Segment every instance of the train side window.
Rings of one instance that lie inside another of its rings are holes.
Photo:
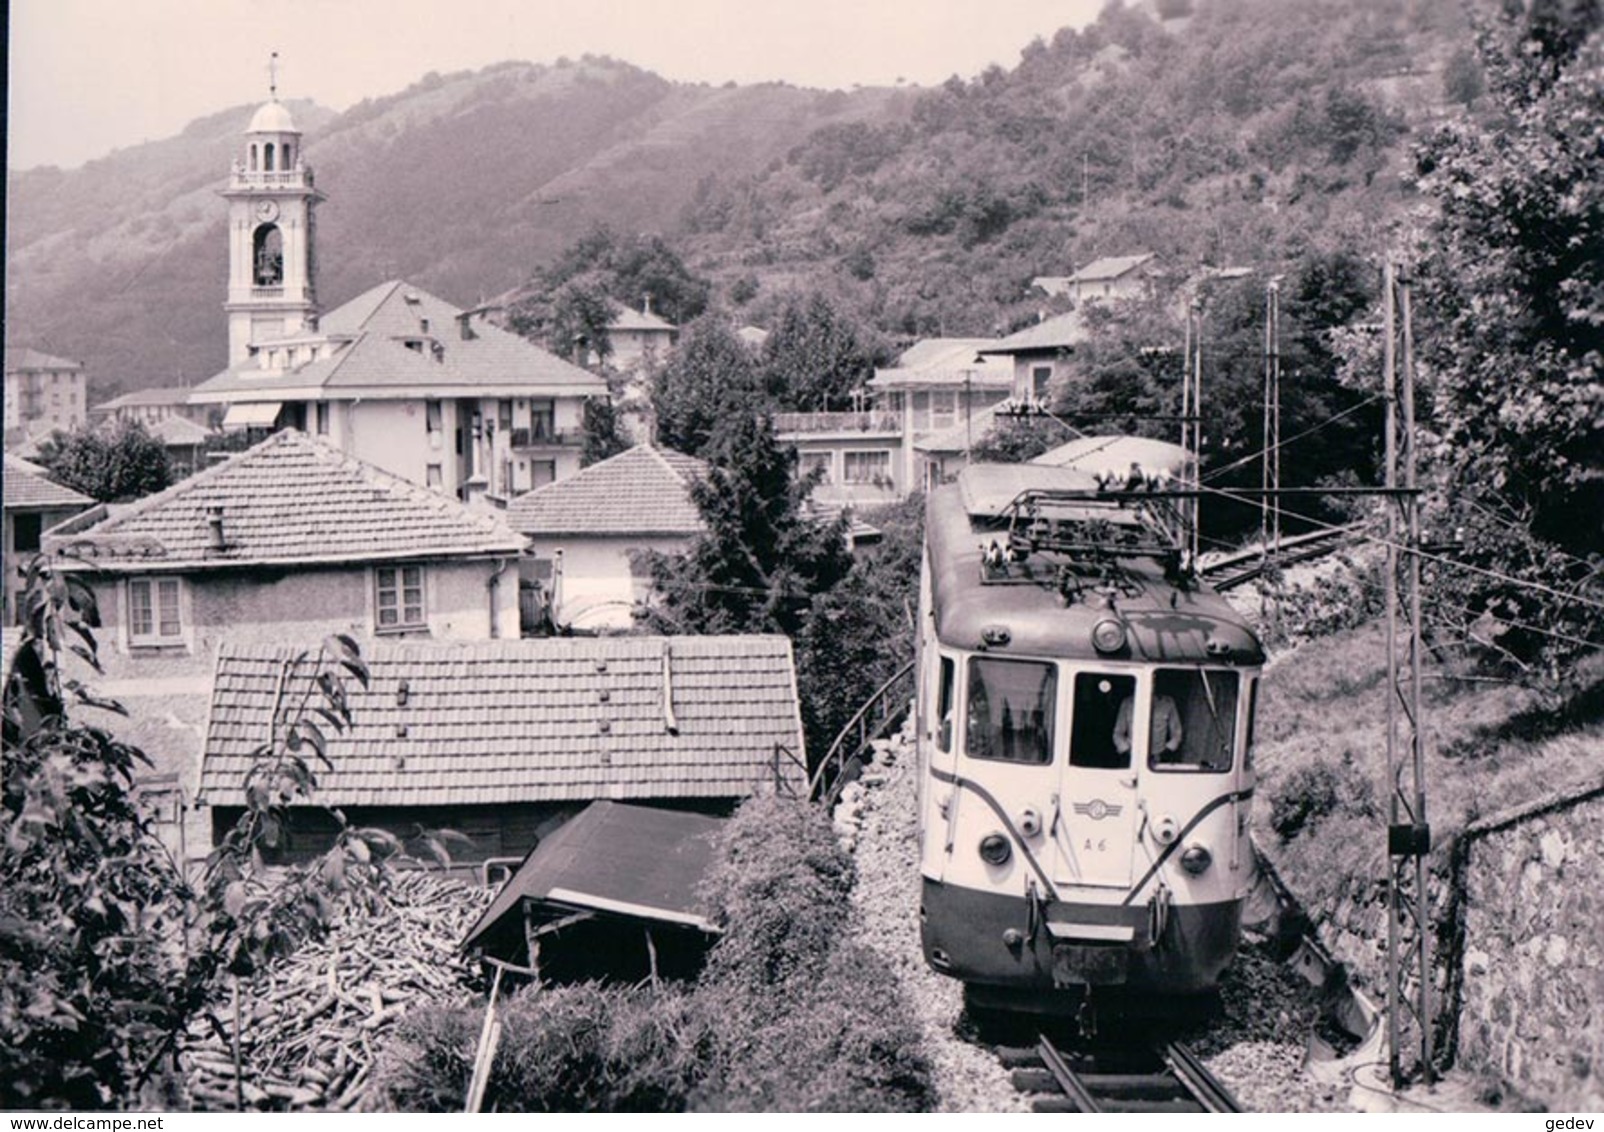
[[[1121,770],[1130,768],[1131,762],[1129,743],[1121,750],[1115,738],[1122,705],[1134,699],[1136,688],[1135,676],[1087,672],[1076,675],[1074,689],[1074,710],[1070,757],[1071,767]]]
[[[952,657],[942,656],[939,661],[939,683],[938,688],[936,745],[943,753],[950,753],[953,748],[956,664]]]
[[[1249,682],[1249,689],[1246,724],[1246,741],[1244,747],[1244,770],[1250,772],[1253,768],[1253,763],[1255,732],[1255,725],[1259,685],[1259,678],[1251,678]]]
[[[1155,673],[1150,735],[1149,767],[1161,771],[1224,772],[1232,768],[1238,701],[1239,677],[1236,672],[1195,669],[1160,669]]]
[[[965,750],[970,757],[1042,765],[1052,761],[1056,688],[1056,665],[1047,662],[975,657],[969,661],[966,739]]]

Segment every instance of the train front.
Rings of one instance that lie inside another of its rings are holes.
[[[1258,640],[1218,595],[1176,577],[1152,556],[1136,554],[1086,570],[1031,543],[1035,554],[1001,554],[985,541],[997,490],[1011,490],[1022,473],[975,467],[955,486],[933,493],[929,512],[920,646],[919,731],[921,768],[922,939],[931,968],[966,982],[974,999],[1020,1009],[1067,1009],[1090,991],[1131,996],[1187,994],[1211,990],[1234,954],[1254,866],[1247,830],[1254,779],[1249,756],[1254,702],[1263,653]]]

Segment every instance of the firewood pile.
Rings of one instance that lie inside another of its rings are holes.
[[[456,951],[470,924],[486,907],[491,892],[423,872],[401,873],[378,912],[350,911],[326,938],[306,946],[239,988],[240,1089],[245,1109],[351,1111],[361,1107],[375,1059],[389,1031],[406,1012],[426,1005],[458,1003],[483,987],[476,965]],[[233,1044],[234,1016],[231,999],[214,1004],[215,1025],[203,1019],[192,1026],[184,1055],[187,1085],[195,1110],[234,1110],[237,1104]]]

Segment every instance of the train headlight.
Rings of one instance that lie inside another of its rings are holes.
[[[1011,856],[1011,845],[1008,838],[1000,833],[993,832],[982,839],[979,845],[979,854],[983,860],[992,865],[999,866],[1007,863]]]
[[[1208,849],[1201,844],[1193,843],[1182,852],[1180,860],[1181,866],[1185,871],[1194,876],[1200,875],[1208,869],[1212,862],[1212,855]]]
[[[1096,650],[1101,653],[1114,653],[1124,648],[1126,643],[1126,631],[1124,625],[1116,619],[1106,618],[1097,622],[1092,631],[1092,642]]]
[[[1174,842],[1178,836],[1179,830],[1178,824],[1175,818],[1168,815],[1163,815],[1152,825],[1152,835],[1158,844],[1166,846]]]

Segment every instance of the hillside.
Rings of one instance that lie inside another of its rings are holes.
[[[626,64],[596,57],[548,66],[514,63],[421,81],[402,93],[337,114],[295,105],[327,203],[319,209],[320,299],[332,307],[383,277],[403,275],[462,304],[518,286],[592,225],[664,234],[691,264],[763,319],[777,293],[797,283],[834,289],[891,335],[994,333],[1037,313],[1027,282],[1104,254],[1156,250],[1178,273],[1200,263],[1277,267],[1312,249],[1375,253],[1412,199],[1402,179],[1412,133],[1444,112],[1443,67],[1469,37],[1456,0],[1208,0],[1186,18],[1163,21],[1112,5],[1092,26],[1024,46],[1019,65],[929,90],[807,91],[781,84],[718,87],[672,83]],[[202,379],[223,365],[224,203],[215,196],[251,108],[242,106],[196,123],[177,138],[124,150],[71,172],[48,169],[10,176],[7,318],[10,338],[87,362],[97,400],[121,389]]]
[[[775,161],[816,127],[870,117],[886,122],[906,113],[913,96],[899,91],[817,92],[776,84],[742,87],[677,84],[611,59],[587,59],[548,66],[508,63],[472,73],[428,77],[396,96],[362,103],[340,115],[307,104],[291,103],[320,186],[330,197],[318,212],[320,299],[330,308],[386,277],[402,275],[462,304],[515,285],[567,244],[576,232],[602,222],[621,230],[671,230],[702,179],[715,169],[747,176]],[[217,195],[254,106],[241,106],[195,123],[179,137],[122,150],[77,170],[39,169],[9,176],[7,338],[86,361],[96,400],[122,389],[203,379],[224,365],[225,204]]]

